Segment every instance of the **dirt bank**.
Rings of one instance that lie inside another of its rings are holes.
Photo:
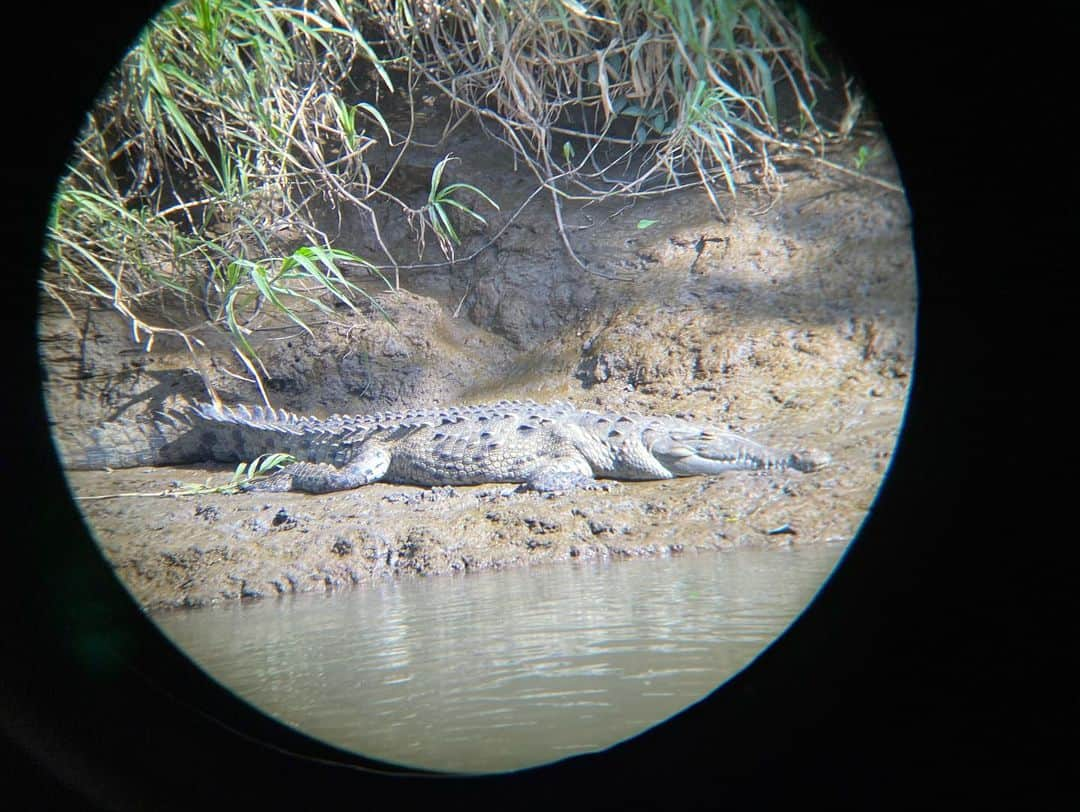
[[[318,324],[314,338],[285,325],[257,331],[273,405],[316,415],[507,398],[566,399],[580,406],[695,415],[777,447],[819,447],[833,456],[831,467],[811,475],[751,473],[647,483],[613,483],[609,490],[546,497],[500,485],[432,489],[377,484],[349,493],[85,499],[79,503],[106,556],[139,601],[149,609],[201,605],[214,600],[328,589],[401,574],[433,575],[589,557],[688,554],[747,544],[782,545],[850,540],[874,498],[896,441],[909,388],[914,344],[915,280],[908,208],[902,194],[809,166],[787,172],[778,201],[746,191],[722,223],[703,192],[693,190],[636,203],[566,210],[568,232],[589,270],[574,265],[561,245],[549,205],[539,196],[520,213],[496,244],[456,266],[403,271],[401,292],[377,294],[396,324],[369,308]],[[149,354],[132,343],[125,325],[110,312],[66,314],[48,310],[40,323],[49,405],[61,451],[77,449],[89,428],[107,421],[123,426],[181,396],[203,394],[185,350],[160,340]],[[488,231],[470,235],[458,255],[467,257],[499,229],[532,188],[488,143],[481,149],[454,146],[464,159],[455,172],[501,203]],[[69,473],[77,497],[165,490],[174,482],[225,482],[229,469],[203,466]],[[227,400],[256,403],[259,395],[225,345],[206,330],[212,360],[203,371]],[[879,156],[865,170],[897,183],[883,140],[869,142]],[[338,246],[365,254],[364,233],[344,220]]]

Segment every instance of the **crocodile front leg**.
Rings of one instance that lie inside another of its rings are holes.
[[[585,459],[578,455],[566,455],[553,458],[530,473],[526,478],[522,486],[522,490],[532,490],[544,493],[560,493],[577,489],[589,490],[598,489],[606,489],[608,486],[597,481],[591,467]]]
[[[389,466],[391,457],[390,452],[382,446],[374,445],[363,449],[358,457],[344,466],[338,467],[325,463],[296,462],[286,466],[276,473],[264,479],[256,480],[243,489],[249,491],[274,492],[296,491],[317,494],[353,489],[378,481],[384,476]]]

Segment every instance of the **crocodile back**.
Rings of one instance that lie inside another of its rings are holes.
[[[502,401],[495,403],[355,415],[335,414],[325,418],[297,415],[282,409],[198,403],[191,405],[191,414],[211,425],[212,429],[201,441],[203,457],[225,461],[251,460],[262,454],[277,452],[289,453],[310,462],[326,462],[338,466],[346,464],[354,455],[358,446],[370,440],[394,443],[430,429],[441,429],[450,435],[475,439],[496,423],[523,422],[548,423],[575,410],[568,404],[559,403],[542,405],[531,401]]]

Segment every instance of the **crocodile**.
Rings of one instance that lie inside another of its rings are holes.
[[[828,463],[828,455],[817,451],[783,453],[711,425],[676,417],[582,409],[565,402],[503,401],[497,403],[359,415],[335,415],[324,419],[296,415],[281,409],[193,402],[160,413],[140,437],[145,447],[137,453],[122,453],[97,432],[93,444],[70,468],[126,467],[207,461],[238,462],[277,452],[290,454],[297,460],[247,486],[251,490],[323,493],[351,489],[375,482],[431,486],[518,483],[524,488],[547,493],[603,486],[596,480],[653,480],[745,470],[779,470],[812,471]]]

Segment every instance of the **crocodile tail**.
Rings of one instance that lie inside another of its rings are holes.
[[[233,407],[215,403],[196,402],[190,405],[191,412],[206,421],[213,423],[226,423],[263,431],[300,436],[317,428],[318,421],[313,418],[300,417],[285,410],[259,406],[248,407],[243,405]]]
[[[326,420],[307,416],[298,416],[285,410],[259,406],[227,406],[215,403],[195,403],[190,406],[190,413],[202,422],[204,429],[201,433],[202,458],[223,461],[250,461],[261,455],[272,453],[287,453],[311,462],[334,462],[342,448],[340,441],[351,418],[336,415]]]
[[[58,431],[53,435],[64,466],[73,470],[97,470],[113,468],[128,468],[173,463],[179,464],[199,460],[195,448],[187,449],[182,441],[192,428],[190,417],[182,411],[159,412],[153,419],[111,421],[77,436]]]
[[[299,418],[285,411],[259,407],[230,407],[207,403],[183,402],[141,418],[112,421],[77,435],[59,430],[55,432],[56,444],[65,467],[72,470],[94,470],[162,465],[178,465],[206,461],[233,462],[250,461],[263,454],[275,452],[309,455],[311,449],[325,433],[314,418]]]

